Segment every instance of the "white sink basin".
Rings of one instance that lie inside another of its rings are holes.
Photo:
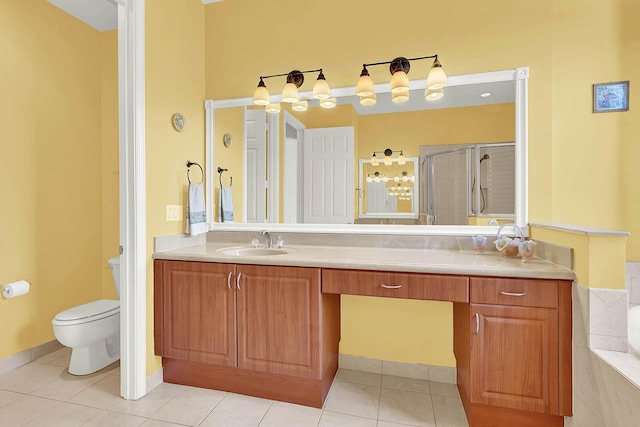
[[[281,255],[289,253],[289,251],[284,249],[270,248],[266,248],[262,247],[258,248],[252,247],[233,247],[229,248],[224,248],[217,250],[225,255],[240,256],[268,256]]]

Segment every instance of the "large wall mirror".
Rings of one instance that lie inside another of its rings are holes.
[[[450,76],[443,99],[426,102],[424,95],[425,80],[412,81],[409,102],[392,103],[388,84],[376,85],[377,103],[373,106],[361,106],[354,87],[332,89],[337,105],[333,108],[321,108],[309,93],[301,92],[301,97],[310,99],[304,111],[282,102],[278,112],[266,112],[263,107],[254,106],[251,98],[206,101],[207,117],[207,202],[212,219],[212,229],[260,230],[265,229],[320,232],[360,232],[424,234],[451,234],[492,233],[496,228],[492,225],[511,222],[527,226],[527,68],[506,71]],[[219,194],[218,166],[228,170],[233,179],[234,223],[221,222],[216,214]],[[229,148],[223,144],[223,135],[233,135],[234,144]],[[272,101],[279,101],[279,95],[272,95]]]

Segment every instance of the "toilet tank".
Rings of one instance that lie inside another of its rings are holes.
[[[112,276],[118,298],[120,298],[120,256],[116,256],[108,260],[108,263],[112,272]]]

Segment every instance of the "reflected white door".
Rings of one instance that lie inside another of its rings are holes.
[[[244,169],[246,174],[244,194],[245,194],[244,214],[245,222],[250,223],[264,223],[266,220],[266,113],[264,109],[246,110],[245,115],[245,159],[246,163]]]
[[[305,130],[304,147],[304,223],[333,224],[341,224],[354,223],[354,127],[337,127],[335,128],[309,129]]]

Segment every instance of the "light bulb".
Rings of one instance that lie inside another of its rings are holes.
[[[363,65],[363,69],[362,71],[356,87],[356,96],[369,96],[375,94],[374,88],[374,84],[369,74],[367,69]]]

